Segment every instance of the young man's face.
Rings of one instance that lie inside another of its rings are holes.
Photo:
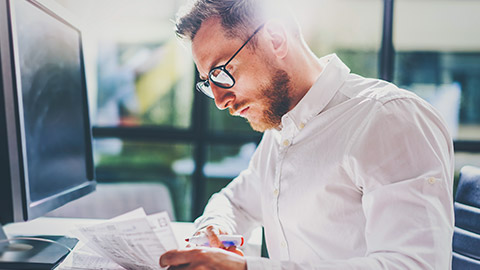
[[[214,95],[216,104],[219,109],[229,109],[230,114],[246,118],[254,130],[262,132],[268,129],[275,128],[280,125],[282,116],[289,111],[290,103],[290,79],[287,73],[273,65],[274,61],[270,61],[265,53],[266,46],[261,42],[262,36],[262,30],[255,35],[258,41],[256,49],[252,50],[250,46],[244,47],[226,67],[235,80],[235,86],[227,89],[219,87],[210,81],[210,86]],[[192,43],[193,56],[201,78],[207,80],[209,71],[213,68],[225,64],[242,45],[246,41],[238,38],[229,39],[224,36],[224,31],[218,19],[213,18],[204,22],[195,37]]]

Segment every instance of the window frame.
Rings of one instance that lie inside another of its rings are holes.
[[[193,145],[193,157],[195,165],[195,169],[192,176],[192,212],[191,221],[201,215],[208,198],[205,198],[205,189],[206,177],[203,172],[203,168],[207,161],[207,146],[215,144],[230,144],[235,145],[252,142],[259,143],[261,139],[261,134],[244,134],[236,132],[221,132],[208,129],[208,122],[209,118],[208,111],[208,102],[212,102],[210,98],[195,90],[195,85],[200,79],[197,71],[195,71],[195,80],[192,86],[192,90],[194,94],[193,106],[191,119],[192,123],[190,127],[185,129],[157,126],[123,127],[109,126],[93,126],[93,139],[114,138],[142,141],[171,142],[176,142],[189,143]],[[394,0],[384,0],[383,19],[383,27],[381,45],[379,52],[379,78],[391,82],[394,77],[394,71],[395,50],[393,44],[393,22]],[[480,153],[480,140],[456,140],[453,142],[455,152]]]

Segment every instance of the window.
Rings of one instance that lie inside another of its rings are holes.
[[[171,0],[165,1],[139,0],[140,1],[110,0],[94,1],[56,0],[82,20],[88,36],[84,37],[87,73],[92,80],[89,85],[94,138],[94,145],[97,182],[161,182],[168,187],[172,196],[177,220],[192,220],[192,210],[193,170],[178,170],[178,163],[183,160],[194,160],[196,148],[193,112],[194,97],[193,86],[195,75],[195,70],[190,53],[190,49],[176,38],[171,21],[179,7],[184,1]]]
[[[442,0],[433,2],[426,0],[417,1],[399,0],[395,3],[394,24],[394,45],[396,52],[394,82],[399,85],[416,93],[434,105],[443,116],[454,139],[459,140],[480,140],[480,85],[480,29],[476,26],[480,25],[480,18],[478,14],[480,10],[480,1],[464,1]]]
[[[222,188],[242,169],[246,168],[253,150],[261,138],[261,134],[253,131],[244,119],[230,116],[227,110],[219,111],[212,100],[194,90],[194,82],[197,78],[189,47],[175,38],[172,21],[176,12],[187,0],[101,0],[55,0],[69,9],[84,21],[94,39],[86,44],[85,55],[90,66],[87,72],[90,78],[91,102],[93,113],[97,178],[99,182],[144,181],[156,181],[164,183],[171,191],[178,221],[190,221],[200,215],[209,196]],[[478,165],[480,146],[480,32],[480,1],[462,0],[327,0],[321,1],[297,0],[291,11],[296,15],[307,43],[318,57],[335,52],[350,68],[352,72],[367,77],[382,77],[418,94],[433,104],[444,116],[455,139],[457,169],[466,164]]]
[[[108,138],[104,139],[96,139],[94,144],[95,156],[96,178],[101,182],[162,182],[169,190],[173,199],[173,204],[177,220],[189,220],[191,209],[191,179],[193,171],[190,167],[185,168],[180,165],[182,160],[192,160],[193,152],[193,147],[191,143],[182,143],[152,142],[140,140],[123,140],[116,138]]]
[[[172,32],[166,38],[147,42],[134,40],[130,41],[106,40],[98,42],[98,88],[97,111],[94,123],[98,126],[126,126],[124,127],[158,125],[185,129],[190,126],[193,97],[192,87],[194,75],[194,70],[190,55],[184,52],[188,49],[180,47],[180,45]],[[170,28],[163,30],[173,32]]]
[[[351,70],[351,72],[367,77],[378,77],[378,53],[381,43],[383,8],[383,1],[379,0],[334,0],[318,1],[298,0],[294,6],[294,12],[298,20],[307,43],[318,57],[333,53],[336,53],[339,57]]]

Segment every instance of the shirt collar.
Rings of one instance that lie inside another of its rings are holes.
[[[310,119],[322,112],[327,105],[332,99],[340,87],[344,82],[351,70],[340,60],[336,54],[331,54],[320,58],[318,61],[322,64],[323,69],[315,83],[313,85],[305,95],[294,108],[282,117],[282,126],[285,127],[289,124],[285,123],[287,118],[292,120],[297,129],[302,129]]]

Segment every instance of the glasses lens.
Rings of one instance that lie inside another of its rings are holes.
[[[215,83],[216,85],[220,87],[227,88],[233,87],[234,83],[234,81],[232,77],[225,71],[223,67],[219,67],[212,70],[209,75],[211,81]]]
[[[209,97],[212,98],[214,98],[214,96],[208,80],[206,81],[202,81],[197,83],[196,86],[197,90],[203,93]]]

